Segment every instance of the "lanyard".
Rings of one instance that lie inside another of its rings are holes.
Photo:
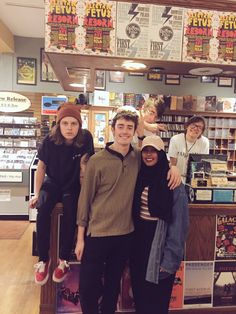
[[[188,158],[189,154],[189,153],[195,144],[196,144],[197,140],[189,147],[191,148],[188,148],[186,137],[186,134],[185,137],[185,157]]]

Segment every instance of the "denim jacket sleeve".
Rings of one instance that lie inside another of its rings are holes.
[[[189,223],[189,216],[188,201],[184,185],[182,184],[174,190],[173,200],[174,200],[173,204],[172,213],[172,220],[168,226],[166,239],[165,242],[162,260],[160,266],[170,273],[174,273],[178,269],[181,262],[183,258],[185,243],[187,235]]]

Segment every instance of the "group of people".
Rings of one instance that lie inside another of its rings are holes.
[[[93,140],[90,131],[82,129],[82,125],[79,106],[66,102],[58,110],[56,124],[40,146],[38,153],[39,160],[36,175],[36,192],[29,205],[38,209],[37,222],[37,240],[39,261],[36,265],[35,282],[42,285],[47,282],[50,271],[50,260],[49,253],[51,214],[55,204],[60,200],[63,204],[63,213],[61,221],[59,261],[52,277],[55,282],[63,282],[69,270],[68,260],[72,247],[76,224],[78,225],[77,241],[75,251],[77,258],[81,263],[79,285],[80,303],[84,314],[110,314],[115,313],[122,273],[127,262],[129,263],[136,314],[167,314],[175,275],[183,256],[188,226],[188,203],[177,162],[181,154],[177,146],[169,162],[164,149],[164,144],[160,137],[154,134],[144,137],[145,117],[140,119],[137,113],[126,110],[118,111],[112,121],[111,128],[113,135],[113,141],[106,144],[105,148],[94,154]],[[186,154],[191,151],[200,139],[205,127],[204,120],[195,120],[186,127],[185,136]],[[131,143],[136,132],[140,141],[140,149],[134,148]],[[193,129],[197,139],[193,140]],[[153,123],[147,120],[146,126]]]

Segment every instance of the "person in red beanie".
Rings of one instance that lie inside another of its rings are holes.
[[[49,254],[50,238],[51,214],[55,204],[59,201],[63,203],[63,213],[61,221],[60,238],[59,263],[53,273],[53,281],[58,282],[62,282],[65,278],[69,270],[68,260],[72,249],[76,225],[77,202],[80,191],[80,187],[81,167],[86,159],[94,153],[94,148],[92,135],[88,130],[82,129],[82,121],[79,107],[71,103],[65,103],[59,107],[57,114],[56,124],[44,139],[38,151],[38,155],[39,161],[37,166],[35,196],[30,200],[29,204],[30,208],[38,208],[36,227],[37,231],[37,245],[39,256],[39,261],[35,266],[35,282],[40,285],[44,285],[47,281],[49,276],[50,262]]]

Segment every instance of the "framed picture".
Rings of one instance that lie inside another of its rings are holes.
[[[124,83],[125,81],[125,74],[124,72],[116,71],[109,71],[109,82],[118,83]]]
[[[178,75],[166,74],[165,77],[165,84],[168,85],[180,85],[180,75]]]
[[[145,73],[139,72],[138,72],[129,72],[128,75],[131,76],[142,76],[140,77],[145,76]]]
[[[162,81],[163,77],[163,76],[162,74],[153,72],[149,72],[147,75],[147,80],[156,81]]]
[[[33,58],[17,57],[17,84],[30,85],[36,85],[37,71],[37,60]]]
[[[192,75],[188,74],[190,75],[183,75],[184,78],[188,78],[193,79],[200,77],[196,75]]]
[[[104,70],[95,70],[95,74],[94,89],[105,90],[106,84],[106,71]]]
[[[201,76],[201,82],[204,83],[214,83],[216,79],[214,76]]]
[[[59,82],[53,70],[45,52],[44,48],[41,48],[40,51],[40,81],[45,82]]]
[[[233,79],[228,77],[218,77],[218,86],[221,87],[232,87],[233,81]]]

